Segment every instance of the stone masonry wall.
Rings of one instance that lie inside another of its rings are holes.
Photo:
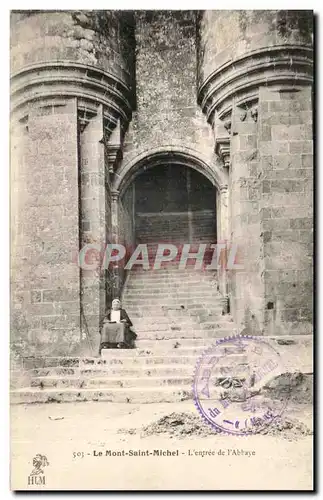
[[[259,152],[262,171],[262,214],[261,221],[264,246],[264,271],[265,325],[266,333],[273,335],[286,334],[303,334],[312,333],[313,281],[313,157],[312,100],[311,87],[297,91],[283,92],[275,92],[264,88],[260,89],[259,102]]]
[[[194,11],[139,11],[135,13],[136,25],[136,99],[137,105],[124,144],[124,164],[143,152],[162,146],[172,145],[192,148],[209,158],[213,158],[213,143],[212,132],[197,104],[196,59],[196,16]]]
[[[260,214],[261,192],[261,173],[258,154],[258,125],[252,117],[251,112],[246,113],[235,105],[232,114],[231,161],[229,191],[230,189],[231,239],[238,249],[238,261],[243,269],[229,270],[229,276],[231,309],[236,322],[240,328],[248,328],[249,334],[258,335],[263,332],[263,320],[264,286],[261,278],[263,266],[263,251]]]
[[[12,172],[19,171],[19,183],[12,186],[14,199],[19,198],[19,205],[14,210],[14,222],[17,233],[13,234],[12,257],[12,340],[20,350],[26,354],[35,350],[49,354],[54,351],[68,353],[80,341],[80,305],[79,301],[80,285],[79,269],[72,261],[72,253],[79,247],[78,190],[78,159],[76,99],[71,99],[67,106],[45,109],[42,113],[36,110],[30,114],[28,122],[28,132],[22,145],[23,153],[12,158]],[[15,162],[19,156],[22,161]]]
[[[312,266],[313,244],[313,162],[312,101],[310,88],[280,91],[261,87],[259,93],[258,118],[257,122],[239,108],[234,108],[232,120],[230,189],[231,193],[231,230],[232,238],[241,250],[244,269],[230,272],[231,286],[232,311],[238,325],[244,326],[252,334],[280,335],[307,334],[312,332],[312,285],[313,281]],[[244,122],[238,119],[242,112]]]
[[[103,118],[101,109],[98,113],[87,125],[79,135],[80,155],[80,175],[79,184],[80,190],[81,248],[88,244],[99,245],[102,254],[97,253],[98,263],[97,268],[92,270],[80,269],[81,283],[81,322],[82,338],[85,342],[88,335],[93,342],[98,339],[99,326],[106,310],[106,278],[104,269],[102,265],[103,253],[106,244],[110,229],[108,222],[109,204],[106,199],[109,192],[106,186],[106,174],[103,138]],[[92,258],[96,257],[93,252]]]

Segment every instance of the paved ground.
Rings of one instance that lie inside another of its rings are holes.
[[[132,489],[183,489],[298,489],[307,490],[312,488],[312,436],[284,439],[280,436],[255,436],[241,437],[222,435],[203,437],[190,436],[180,439],[172,438],[168,435],[141,437],[139,430],[135,434],[118,432],[119,428],[136,429],[155,421],[162,416],[174,412],[197,412],[191,402],[137,405],[136,404],[98,403],[79,403],[32,405],[16,405],[11,407],[11,422],[12,464],[11,481],[13,489],[28,489],[28,476],[32,470],[32,459],[38,452],[46,456],[50,464],[45,468],[46,486],[35,486],[34,489],[105,489],[109,490]],[[179,456],[106,456],[106,450],[174,451],[179,450]],[[297,418],[311,428],[311,406],[299,405],[286,411],[287,416]],[[228,455],[228,450],[255,451],[255,455]],[[200,452],[204,450],[215,450],[215,455],[207,456],[194,455],[195,451]],[[218,455],[219,450],[223,450],[224,455]]]

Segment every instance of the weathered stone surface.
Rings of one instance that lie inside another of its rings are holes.
[[[132,15],[125,13],[122,17],[118,11],[69,11],[53,12],[49,15],[46,11],[31,12],[24,17],[14,11],[11,16],[12,35],[11,40],[12,71],[16,72],[28,65],[39,62],[61,61],[63,60],[79,62],[101,68],[109,72],[113,72],[121,79],[131,81],[133,70],[133,58],[131,33]]]
[[[238,245],[244,268],[236,271],[220,271],[216,282],[223,302],[204,290],[203,278],[190,282],[186,274],[182,279],[192,294],[182,289],[176,279],[169,283],[165,276],[138,278],[132,294],[130,280],[127,292],[130,306],[139,317],[143,304],[149,306],[155,325],[160,319],[160,308],[166,307],[170,317],[180,317],[182,311],[170,308],[170,284],[199,326],[205,324],[196,335],[211,337],[213,326],[225,336],[228,329],[216,321],[224,302],[229,306],[236,328],[266,335],[309,334],[312,330],[313,133],[312,128],[312,13],[308,11],[58,11],[12,12],[11,36],[13,117],[12,122],[12,270],[12,339],[16,353],[55,355],[89,354],[99,342],[99,323],[112,297],[120,294],[126,275],[121,265],[112,270],[80,271],[77,262],[78,250],[86,243],[98,243],[103,250],[107,242],[125,243],[129,255],[138,240],[171,239],[184,243],[186,239],[232,241]],[[156,215],[145,208],[137,218],[136,196],[143,194],[135,177],[146,169],[153,173],[169,165],[178,170],[158,192],[158,175],[147,192],[156,204],[167,199],[175,215]],[[167,330],[173,337],[195,333],[182,321]],[[178,176],[193,169],[192,177],[184,174],[186,189],[178,189]],[[205,309],[213,310],[214,316],[205,317]],[[210,191],[214,197],[214,205],[209,207]],[[141,325],[146,334],[152,324]],[[196,180],[201,174],[207,178],[204,182]]]
[[[313,11],[278,11],[268,10],[264,11],[252,10],[246,11],[210,10],[200,13],[198,27],[199,33],[198,56],[198,79],[199,99],[209,121],[213,123],[217,113],[225,116],[232,107],[235,96],[239,94],[239,100],[243,102],[243,97],[254,99],[254,86],[277,84],[284,87],[284,78],[289,71],[293,74],[294,81],[300,80],[301,86],[305,81],[312,82],[312,70],[310,62],[313,58],[312,47]],[[294,100],[292,104],[277,99],[272,99],[269,103],[261,104],[260,112],[273,111],[281,113],[293,107],[294,110],[303,111],[307,110],[306,104]],[[268,136],[268,130],[262,132],[262,136]]]
[[[103,358],[29,358],[24,361],[24,378],[17,379],[12,391],[12,402],[17,403],[87,401],[136,402],[141,403],[175,401],[192,398],[191,389],[195,363],[208,346],[212,344],[212,340],[181,339],[177,342],[173,340],[139,340],[134,351],[112,349],[103,351]],[[298,395],[298,402],[307,402],[311,399],[312,345],[310,336],[293,337],[279,337],[266,339],[275,350],[280,345],[282,361],[281,374],[278,378],[274,378],[264,387],[265,394],[269,393],[275,397],[285,397],[290,393],[294,393],[301,388],[303,392]],[[230,374],[233,365],[235,375],[244,380],[248,373],[247,357],[243,354],[227,354],[224,358],[219,355],[218,366],[212,373],[212,383],[223,381],[223,373]]]
[[[296,158],[296,153],[302,154],[308,146],[310,153],[312,141],[303,139],[312,137],[312,120],[309,115],[306,122],[301,125],[268,125],[268,116],[260,113],[259,118],[261,127],[271,126],[273,139],[265,154],[262,187],[267,198],[263,198],[264,204],[272,206],[270,219],[263,220],[262,228],[270,231],[270,237],[264,240],[264,270],[284,269],[285,273],[299,269],[307,269],[302,278],[294,273],[294,284],[279,275],[271,274],[270,279],[264,281],[264,292],[265,302],[274,302],[273,310],[266,312],[265,328],[268,333],[276,334],[305,333],[311,330],[312,319],[310,313],[312,301],[312,270],[310,260],[313,250],[313,219],[308,216],[312,210],[313,203],[312,194],[307,197],[307,178],[303,174],[301,169],[295,169],[295,165],[299,165],[300,158]],[[284,93],[271,92],[267,89],[260,89],[260,102],[264,103],[275,104],[275,112],[282,111],[292,117],[297,117],[300,108],[311,108],[311,91],[309,87],[304,90]],[[280,155],[276,164],[278,168],[275,172],[275,180],[272,180],[272,174],[266,172],[267,160],[267,153],[276,152],[278,142],[287,146],[291,155]],[[309,180],[313,176],[313,171],[309,170]],[[281,197],[276,193],[285,194]]]

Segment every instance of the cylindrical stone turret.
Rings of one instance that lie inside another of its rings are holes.
[[[12,337],[19,349],[23,348],[25,353],[34,352],[35,344],[42,353],[72,353],[82,338],[85,342],[92,330],[97,342],[99,318],[105,311],[105,290],[104,271],[85,277],[77,262],[78,251],[88,242],[104,247],[111,231],[110,222],[109,171],[122,155],[123,134],[130,120],[133,107],[134,65],[133,21],[131,13],[116,11],[30,11],[11,13],[11,66],[12,150],[11,159],[13,203],[12,208],[12,225],[15,229],[12,236]]]
[[[312,45],[313,15],[311,11],[274,11],[270,10],[230,11],[207,10],[199,16],[199,29],[198,78],[199,82],[198,97],[201,107],[210,122],[214,121],[214,115],[225,116],[232,108],[232,99],[236,99],[237,104],[256,99],[258,88],[263,85],[267,86],[302,85],[311,83],[313,79],[312,73],[313,57]]]
[[[230,235],[232,243],[238,247],[239,255],[243,256],[242,269],[235,271],[229,269],[227,279],[232,313],[239,327],[253,335],[266,334],[274,335],[310,333],[312,328],[312,306],[310,301],[312,281],[312,236],[313,182],[312,82],[313,78],[313,11],[251,11],[205,11],[199,15],[198,101],[208,121],[212,125],[215,142],[215,154],[219,157],[228,176],[229,191]]]
[[[134,61],[132,38],[133,34],[132,15],[121,15],[119,11],[84,11],[48,12],[30,11],[26,13],[12,13],[11,59],[12,85],[12,108],[16,110],[34,103],[51,99],[55,96],[66,97],[71,96],[79,98],[78,108],[95,112],[95,105],[99,103],[105,106],[104,114],[112,120],[128,119],[131,113],[131,90],[133,85]]]

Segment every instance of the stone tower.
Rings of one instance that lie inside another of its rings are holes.
[[[308,11],[27,11],[12,13],[11,28],[12,113],[11,126],[12,342],[18,352],[61,355],[79,352],[87,339],[98,335],[99,323],[112,296],[120,294],[125,277],[123,269],[88,271],[77,266],[78,252],[88,243],[103,248],[109,243],[125,243],[130,249],[138,239],[138,227],[158,227],[157,219],[147,213],[135,214],[135,189],[143,189],[145,180],[137,181],[147,169],[164,168],[171,198],[169,202],[177,219],[179,214],[187,221],[187,233],[193,241],[199,227],[211,227],[210,207],[177,209],[181,202],[172,189],[182,171],[190,194],[205,182],[216,192],[216,215],[215,228],[217,241],[234,241],[242,251],[244,268],[238,272],[222,271],[219,281],[220,292],[229,303],[236,324],[255,334],[276,335],[312,333],[312,246],[313,162],[312,95],[313,67],[312,31],[313,13]],[[145,187],[154,198],[154,185]]]

